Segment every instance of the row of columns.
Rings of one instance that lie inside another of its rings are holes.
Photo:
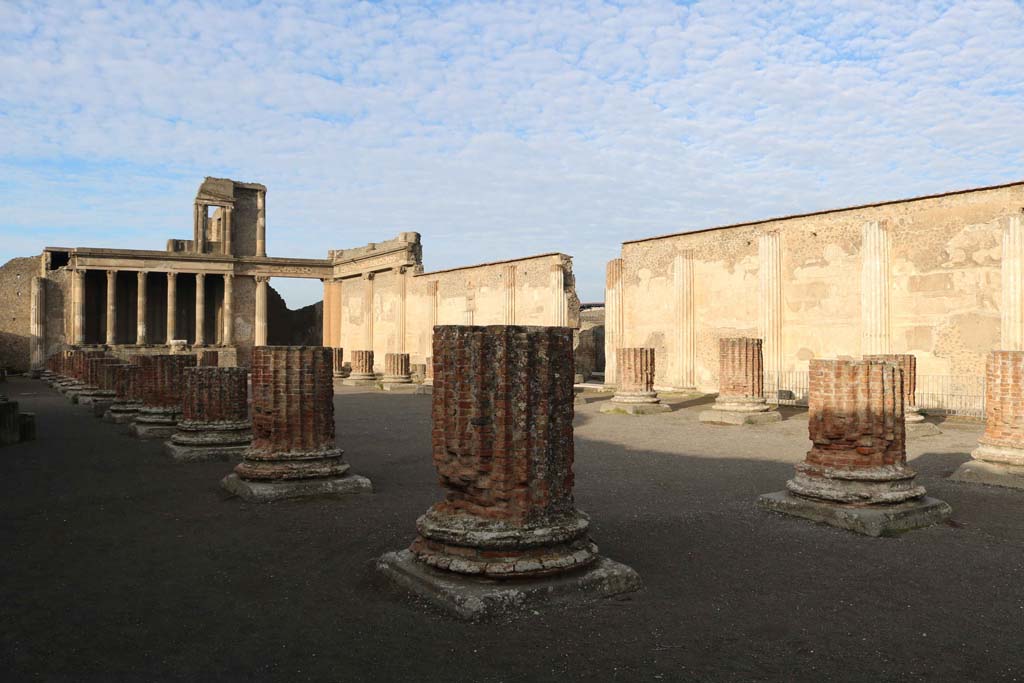
[[[72,324],[72,343],[79,345],[84,344],[85,322],[85,269],[72,270],[72,297],[73,301]],[[269,276],[256,276],[256,307],[255,346],[267,345],[267,289]],[[116,344],[116,315],[117,309],[116,282],[117,270],[106,270],[106,321],[105,340],[107,345]],[[135,343],[140,345],[148,343],[146,324],[147,292],[147,272],[140,270],[137,274],[137,326]],[[224,284],[222,344],[233,345],[233,322],[234,274],[223,274]],[[177,272],[167,272],[167,295],[166,344],[176,339],[177,283]],[[197,272],[195,286],[196,346],[205,345],[205,274]]]

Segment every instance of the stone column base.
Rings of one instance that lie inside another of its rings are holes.
[[[361,476],[348,474],[338,477],[265,481],[246,480],[233,473],[225,477],[221,482],[222,488],[248,502],[270,502],[292,498],[320,496],[334,496],[359,493],[372,493],[372,485],[369,479]]]
[[[359,373],[353,373],[349,376],[341,381],[344,386],[367,386],[376,385],[378,381],[375,375],[370,375]]]
[[[177,430],[177,426],[180,416],[180,411],[172,409],[159,409],[143,406],[139,411],[129,430],[131,436],[142,439],[166,439],[172,436]]]
[[[380,386],[383,391],[398,391],[408,393],[414,393],[418,385],[412,383],[410,378],[410,382],[390,382],[385,379]]]
[[[252,437],[250,422],[220,422],[208,423],[184,422],[178,424],[176,433],[164,444],[164,452],[173,459],[180,462],[223,461],[234,459],[240,459],[250,444]]]
[[[785,491],[760,495],[757,501],[758,506],[771,511],[787,514],[874,537],[895,535],[908,531],[933,525],[943,521],[951,515],[952,508],[943,501],[927,496],[892,505],[853,506],[802,497]]]
[[[781,421],[782,417],[779,412],[770,410],[757,412],[720,410],[713,409],[702,411],[699,415],[699,422],[728,425],[768,424]]]
[[[77,403],[81,405],[90,405],[99,400],[113,400],[113,391],[105,390],[94,387],[87,387],[78,393],[77,399]]]
[[[1024,466],[1018,466],[1001,463],[994,463],[981,460],[971,460],[961,465],[948,479],[961,482],[984,484],[1009,488],[1024,489]]]
[[[93,415],[98,418],[103,418],[108,410],[113,405],[114,401],[112,398],[95,399],[91,405]]]
[[[433,385],[425,383],[417,386],[413,393],[416,395],[432,395],[433,391]]]
[[[906,428],[906,436],[915,438],[939,435],[943,433],[935,424],[928,422],[923,421],[913,422],[907,422],[905,426]]]
[[[141,406],[137,403],[114,401],[103,416],[104,421],[116,424],[126,424],[132,422],[137,415]]]
[[[416,560],[411,550],[385,553],[377,562],[377,569],[399,586],[459,618],[470,620],[507,616],[527,609],[582,602],[640,590],[643,584],[638,574],[632,568],[603,557],[582,569],[533,579],[523,578],[507,581],[479,578],[436,569]]]
[[[600,409],[600,413],[614,413],[634,415],[643,415],[667,412],[671,410],[669,406],[660,402],[650,403],[618,402],[613,398],[602,405]]]

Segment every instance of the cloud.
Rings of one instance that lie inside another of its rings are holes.
[[[268,184],[268,246],[271,254],[314,257],[412,229],[423,233],[426,266],[434,269],[550,251],[573,253],[582,300],[601,300],[605,265],[623,240],[725,223],[1021,179],[1024,150],[1021,122],[1024,111],[1024,8],[1015,2],[846,2],[544,3],[448,2],[415,7],[408,3],[127,3],[115,6],[66,0],[0,6],[0,259],[36,252],[46,244],[160,248],[168,237],[188,237],[194,189],[206,174]],[[292,306],[320,298],[319,283],[281,285]]]

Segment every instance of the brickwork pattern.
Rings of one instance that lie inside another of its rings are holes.
[[[352,353],[351,365],[353,374],[369,375],[373,375],[374,353],[372,350],[353,350]]]
[[[903,393],[905,410],[909,409],[916,406],[916,356],[912,354],[873,354],[864,356],[865,360],[894,363],[903,371]]]
[[[141,401],[140,381],[141,373],[141,369],[139,365],[130,363],[119,365],[111,366],[111,371],[114,377],[114,384],[113,389],[115,393],[115,399],[120,402],[132,402]]]
[[[147,407],[181,408],[184,384],[183,369],[197,366],[197,357],[192,354],[160,354],[158,355],[138,355],[133,357],[140,367],[139,385],[142,403]]]
[[[200,423],[223,422],[245,422],[248,418],[248,372],[243,368],[196,367],[183,370],[184,386],[182,409],[182,417],[184,421]]]
[[[617,348],[616,353],[616,359],[618,378],[617,393],[652,393],[655,374],[655,348]]]
[[[410,549],[420,560],[437,567],[459,572],[495,575],[518,575],[548,573],[586,564],[596,558],[596,549],[586,537],[586,519],[574,507],[573,381],[574,373],[572,330],[568,328],[507,326],[436,326],[433,340],[432,454],[445,496],[418,521],[419,536]],[[496,538],[486,537],[487,530],[498,532]]]
[[[979,442],[986,445],[1005,448],[1024,449],[1024,351],[997,350],[989,353],[986,362],[986,408],[985,431]]]
[[[336,376],[341,376],[343,373],[344,362],[343,364],[344,350],[342,347],[335,347],[331,349],[332,353],[333,373]]]
[[[102,390],[107,391],[114,391],[116,386],[116,372],[118,368],[124,365],[124,362],[116,358],[117,362],[104,365],[100,371],[98,387]]]
[[[733,398],[763,398],[763,360],[761,339],[741,337],[742,338],[723,338],[719,340],[719,397],[724,399]]]
[[[86,364],[86,375],[85,380],[88,386],[100,388],[101,378],[101,374],[106,366],[120,364],[120,359],[102,356],[101,357],[89,358]]]
[[[200,356],[198,365],[204,367],[215,367],[219,366],[219,352],[216,350],[202,350]]]
[[[410,356],[406,353],[386,353],[385,358],[385,375],[395,377],[410,375]]]
[[[340,476],[350,467],[341,460],[341,451],[335,445],[332,362],[331,348],[323,347],[280,347],[264,346],[254,348],[252,358],[252,443],[235,472],[243,479],[272,480],[299,479]]]

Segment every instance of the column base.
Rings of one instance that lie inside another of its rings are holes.
[[[81,405],[90,405],[97,401],[104,400],[113,400],[113,392],[92,387],[88,387],[79,392],[77,398],[77,403]]]
[[[98,399],[93,401],[91,405],[93,415],[98,418],[103,418],[108,410],[113,404],[115,400],[106,398],[104,399]]]
[[[934,424],[923,420],[918,422],[906,422],[905,426],[906,436],[914,438],[933,436],[942,434],[942,431]]]
[[[369,386],[378,384],[377,378],[373,375],[358,374],[354,373],[341,381],[344,386]]]
[[[177,430],[164,445],[165,453],[173,459],[179,462],[221,461],[241,458],[250,445],[252,440],[251,423],[247,421],[227,421],[206,423],[182,421],[177,426]]]
[[[600,409],[600,413],[613,414],[644,415],[668,412],[672,409],[669,406],[660,402],[618,402],[613,398],[602,405]]]
[[[385,381],[381,383],[381,389],[384,391],[395,391],[407,393],[413,393],[418,386],[410,382],[393,382]]]
[[[103,421],[115,424],[128,424],[132,422],[138,414],[138,410],[114,410],[114,406],[110,407],[103,416]]]
[[[132,423],[129,432],[131,436],[142,439],[166,439],[172,436],[177,430],[177,425],[180,418],[180,411],[171,408],[163,409],[143,406]]]
[[[766,510],[787,514],[873,537],[892,536],[908,531],[933,525],[943,521],[951,515],[952,508],[943,501],[927,496],[892,505],[853,506],[802,497],[785,490],[761,495],[757,500],[758,506]]]
[[[973,459],[961,465],[948,479],[960,482],[983,484],[1018,489],[1024,489],[1024,466]]]
[[[777,411],[767,411],[755,412],[743,411],[739,412],[724,410],[704,410],[699,415],[699,422],[706,423],[728,425],[755,425],[772,423],[781,421],[783,416]]]
[[[340,477],[267,481],[246,480],[233,473],[225,477],[221,482],[222,488],[248,502],[256,502],[261,503],[294,498],[321,496],[335,496],[360,493],[372,493],[372,485],[369,479],[361,476],[348,474]]]
[[[416,395],[428,395],[428,396],[433,394],[433,385],[425,383],[417,386],[413,393]]]
[[[164,453],[177,462],[194,462],[227,461],[241,459],[249,444],[235,445],[211,445],[203,446],[178,444],[168,440],[164,445]]]
[[[468,620],[475,620],[506,616],[532,608],[545,608],[551,605],[572,604],[637,591],[644,586],[636,571],[625,565],[603,557],[583,569],[539,578],[507,580],[483,579],[436,569],[416,560],[411,550],[385,553],[377,562],[377,569],[396,584],[454,616]]]

